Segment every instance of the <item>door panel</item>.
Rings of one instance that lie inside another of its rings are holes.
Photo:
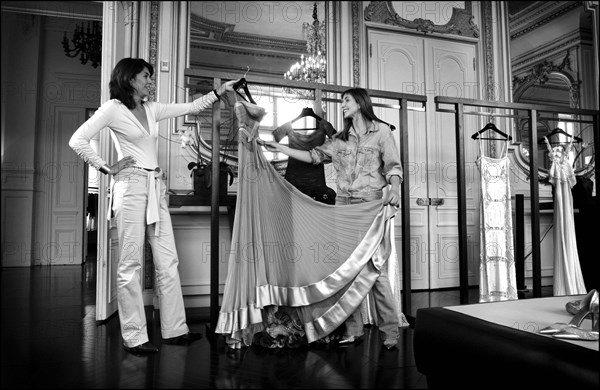
[[[82,241],[85,223],[83,190],[85,174],[84,175],[85,163],[70,148],[67,141],[83,121],[83,109],[76,107],[54,106],[54,138],[53,161],[60,162],[52,164],[48,167],[49,179],[53,181],[52,208],[52,228],[51,242],[43,252],[49,260],[49,265],[65,265],[82,264],[85,248]]]
[[[416,36],[369,30],[368,35],[370,48],[369,69],[369,88],[428,96],[427,112],[409,111],[408,133],[410,154],[408,165],[404,169],[410,185],[411,251],[411,285],[413,289],[430,289],[459,286],[456,167],[454,131],[454,118],[452,114],[437,113],[433,98],[439,95],[466,98],[478,98],[476,88],[476,75],[473,65],[475,46],[471,44],[451,42]],[[468,139],[465,144],[467,167],[467,214],[469,245],[469,282],[477,284],[478,262],[478,198],[476,169],[474,165],[477,149]],[[375,112],[383,119],[394,124],[399,124],[397,110],[382,110]],[[401,220],[396,218],[396,244],[399,249],[403,238],[399,235]],[[475,126],[474,119],[465,118],[465,131]],[[428,200],[434,198],[443,199],[443,205],[429,205]],[[399,132],[395,132],[396,140],[399,147]]]
[[[427,181],[423,179],[421,170],[426,164],[426,145],[425,117],[411,111],[409,115],[409,161],[408,166],[403,167],[405,176],[407,176],[410,184],[411,224],[410,250],[411,256],[411,286],[415,289],[421,289],[428,288],[429,270],[426,257],[428,237],[428,212],[427,207],[416,205],[417,198],[427,197]],[[399,40],[393,35],[372,31],[369,38],[372,43],[372,57],[370,63],[370,86],[375,89],[380,89],[403,93],[420,94],[419,90],[424,80],[424,70],[420,64],[423,57],[423,44],[417,40]],[[399,127],[399,118],[397,110],[376,110],[376,114],[382,119]],[[399,255],[403,238],[401,234],[401,218],[395,218],[396,245]],[[400,151],[400,131],[394,131],[397,145]]]
[[[442,205],[429,207],[430,289],[459,286],[458,218],[456,148],[454,114],[437,113],[434,101],[435,96],[441,96],[476,99],[476,75],[472,65],[476,54],[474,45],[428,39],[425,43],[425,64],[431,64],[431,71],[426,72],[426,82],[428,95],[427,112],[433,126],[428,127],[428,193],[430,198],[445,199]],[[479,238],[478,233],[479,218],[477,213],[478,197],[475,162],[477,146],[469,137],[469,130],[475,127],[475,117],[467,115],[464,118],[465,134],[465,174],[467,205],[467,225],[468,249],[478,247]],[[469,284],[477,284],[478,260],[472,253],[468,253]]]
[[[96,321],[103,321],[107,319],[117,311],[116,273],[119,256],[119,245],[115,219],[107,220],[107,213],[109,212],[110,190],[111,192],[109,177],[101,174],[99,181],[98,212],[98,235],[97,262],[96,305]],[[103,156],[106,161],[116,161],[116,151],[111,141],[108,129],[105,129],[99,133],[99,155]]]

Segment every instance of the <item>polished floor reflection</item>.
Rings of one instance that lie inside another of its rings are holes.
[[[225,347],[221,338],[211,342],[205,337],[189,346],[162,345],[160,334],[159,313],[148,306],[147,313],[150,340],[161,350],[156,355],[141,357],[123,351],[117,317],[102,325],[97,325],[95,319],[95,263],[89,261],[83,266],[66,266],[23,268],[5,268],[0,270],[1,302],[1,339],[2,359],[0,380],[2,388],[359,388],[427,388],[426,378],[416,370],[413,352],[413,329],[403,327],[398,349],[388,351],[383,349],[375,328],[367,328],[365,336],[360,343],[343,347],[316,347],[269,350],[254,348],[231,350]],[[441,306],[459,304],[458,290],[430,293],[413,293],[414,307]],[[188,311],[188,323],[193,331],[205,333],[205,325],[209,320],[208,309],[193,309]],[[473,290],[471,299],[475,303],[477,290]]]

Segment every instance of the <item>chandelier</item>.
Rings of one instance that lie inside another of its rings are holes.
[[[99,20],[90,22],[88,22],[86,31],[84,28],[84,24],[82,21],[81,25],[77,24],[71,41],[74,47],[71,50],[66,31],[65,31],[62,43],[66,56],[71,57],[75,57],[79,54],[81,64],[86,64],[89,60],[94,68],[97,68],[101,61],[102,34]]]
[[[326,77],[325,39],[325,23],[318,22],[317,5],[315,2],[312,15],[313,19],[312,24],[305,22],[303,28],[307,42],[306,46],[308,55],[301,54],[300,61],[292,65],[288,71],[284,74],[284,78],[289,80],[310,82],[315,83],[326,83]],[[313,95],[312,91],[304,90],[293,90],[294,93],[308,97]]]

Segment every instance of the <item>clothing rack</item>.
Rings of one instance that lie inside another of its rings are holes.
[[[331,98],[325,94],[340,94],[352,87],[287,80],[280,78],[253,75],[186,68],[184,75],[192,80],[196,78],[212,78],[215,89],[225,81],[238,79],[244,77],[248,84],[262,87],[262,94],[268,94],[268,87],[291,88],[312,91],[315,97],[314,104],[318,108],[323,101],[337,102],[340,100]],[[400,134],[400,150],[402,167],[408,167],[409,156],[408,127],[408,110],[424,111],[427,100],[427,96],[366,89],[373,100],[373,106],[398,109]],[[211,251],[210,324],[209,335],[214,331],[218,319],[219,301],[219,212],[219,173],[218,166],[214,164],[212,174],[211,223]],[[411,310],[410,225],[410,198],[409,175],[406,175],[400,187],[401,193],[402,250],[402,275],[409,275],[402,278],[402,309],[406,316],[410,317]],[[220,114],[218,105],[213,105],[212,158],[216,161],[219,157],[219,143],[213,140],[219,140]],[[375,99],[386,99],[394,101],[394,104],[377,103]],[[421,107],[409,107],[409,103],[418,103]]]
[[[525,110],[529,123],[528,134],[530,140],[537,140],[538,112],[570,114],[578,117],[582,116],[591,117],[589,121],[577,119],[564,121],[592,123],[594,140],[595,162],[599,161],[600,155],[600,133],[599,127],[600,112],[596,110],[587,110],[545,105],[537,105],[517,103],[498,102],[470,99],[464,99],[436,96],[434,100],[438,112],[454,113],[455,127],[458,198],[459,267],[460,291],[460,304],[468,304],[468,296],[467,219],[466,199],[464,129],[464,123],[465,107],[480,107],[486,109]],[[532,249],[533,297],[541,297],[540,219],[539,214],[539,207],[538,158],[537,153],[530,153],[529,158],[530,184],[530,196],[532,220],[531,231]],[[595,182],[599,183],[600,175],[599,171],[595,168]],[[597,193],[596,198],[597,206],[600,206],[600,197]],[[441,105],[452,105],[451,109],[441,108]],[[489,115],[489,113],[480,113],[480,115]],[[467,114],[473,114],[469,110]]]

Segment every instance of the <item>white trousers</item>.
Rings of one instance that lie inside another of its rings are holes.
[[[144,257],[144,244],[147,235],[151,247],[156,275],[156,285],[159,303],[162,338],[176,337],[188,333],[189,329],[186,323],[185,311],[178,269],[178,259],[170,216],[166,199],[166,186],[159,176],[138,168],[128,168],[116,174],[112,192],[112,207],[116,220],[119,239],[119,260],[117,272],[117,288],[118,310],[122,335],[125,347],[133,347],[149,341],[144,308],[141,271]],[[155,185],[160,186],[159,211],[159,234],[155,236],[156,224],[147,225],[148,190]],[[148,183],[154,179],[155,183]]]

